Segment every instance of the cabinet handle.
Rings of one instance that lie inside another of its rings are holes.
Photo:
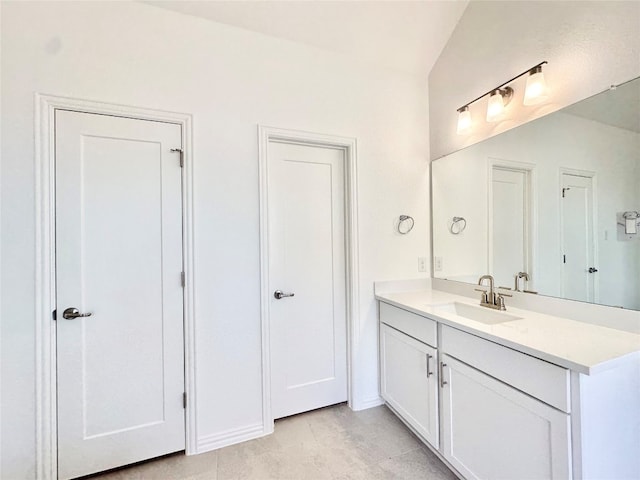
[[[440,361],[440,380],[441,388],[444,388],[445,384],[446,386],[448,382],[447,383],[444,379],[444,367],[446,367],[448,365]]]
[[[430,377],[433,373],[434,372],[430,371],[430,359],[434,357],[433,356],[429,354],[426,354],[426,363],[427,377]]]

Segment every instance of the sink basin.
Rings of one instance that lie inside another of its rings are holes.
[[[436,306],[435,309],[440,312],[461,317],[472,320],[488,325],[493,325],[520,319],[523,317],[519,317],[500,311],[492,310],[486,307],[475,306],[457,302]]]

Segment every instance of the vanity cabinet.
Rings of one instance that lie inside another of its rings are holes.
[[[567,480],[640,479],[640,335],[557,317],[544,318],[522,311],[523,321],[498,328],[470,325],[471,320],[447,318],[439,313],[440,306],[458,299],[428,290],[401,294],[387,302],[383,295],[377,294],[380,310],[380,351],[382,396],[387,403],[454,472],[464,479],[563,479]],[[433,355],[438,361],[427,366],[427,355]],[[550,354],[559,361],[547,361]],[[532,350],[543,352],[539,357]]]
[[[380,302],[380,347],[381,395],[388,405],[460,474],[467,479],[570,479],[572,469],[569,370],[489,341],[397,307]]]
[[[380,330],[381,395],[388,404],[427,441],[437,449],[439,444],[438,425],[438,390],[437,357],[436,349],[409,336],[383,323]]]
[[[570,451],[570,416],[445,354],[441,357],[442,386],[441,390],[443,435],[441,452],[451,465],[467,479],[569,479],[571,470]]]

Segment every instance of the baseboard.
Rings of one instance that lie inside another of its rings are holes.
[[[364,410],[370,408],[376,407],[384,404],[385,403],[383,398],[379,396],[359,401],[354,401],[352,405],[352,410],[357,411]]]
[[[259,423],[235,429],[228,430],[215,434],[202,436],[198,438],[197,453],[202,453],[250,440],[264,436],[271,432],[267,432],[262,423]]]

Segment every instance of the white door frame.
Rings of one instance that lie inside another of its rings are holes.
[[[36,479],[41,480],[55,480],[57,476],[57,422],[56,322],[52,318],[52,312],[56,309],[55,286],[56,273],[55,266],[55,111],[61,109],[74,111],[172,123],[182,126],[182,147],[184,151],[184,167],[182,173],[183,245],[183,267],[185,271],[184,309],[185,375],[185,388],[187,399],[185,423],[186,435],[186,454],[197,454],[195,381],[196,377],[194,319],[193,168],[192,161],[192,115],[161,111],[107,103],[48,95],[35,94],[35,145],[36,239],[35,325],[36,341]]]
[[[347,373],[348,405],[353,409],[353,379],[354,352],[359,330],[359,269],[357,187],[357,142],[355,138],[318,134],[301,131],[270,127],[258,125],[259,145],[260,213],[261,318],[262,346],[263,422],[265,435],[274,431],[274,422],[271,405],[270,319],[269,262],[268,197],[267,166],[268,143],[273,140],[285,143],[336,148],[344,150],[345,166],[345,229],[347,325]]]

